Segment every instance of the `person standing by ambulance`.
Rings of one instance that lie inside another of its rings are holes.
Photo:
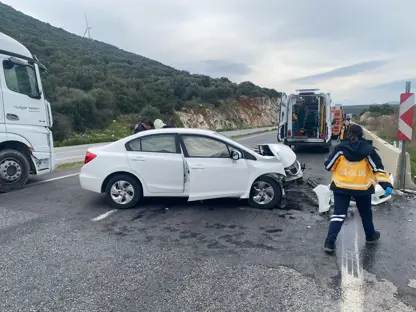
[[[354,197],[359,212],[361,217],[367,243],[374,243],[380,239],[380,232],[376,231],[373,222],[371,196],[375,191],[375,183],[382,185],[386,195],[391,195],[393,188],[389,178],[384,169],[381,159],[371,141],[363,139],[363,130],[359,125],[351,124],[345,134],[345,139],[340,144],[336,145],[333,151],[325,162],[325,169],[333,172],[331,188],[334,194],[334,211],[329,225],[328,234],[324,246],[324,250],[329,253],[334,253],[336,240],[347,214],[349,205],[352,197]]]
[[[338,142],[344,139],[346,131],[347,131],[350,125],[350,120],[348,117],[344,122],[342,127],[341,128],[340,133],[338,138]]]

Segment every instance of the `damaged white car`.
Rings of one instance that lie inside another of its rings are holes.
[[[247,199],[251,207],[268,209],[284,204],[285,188],[294,183],[302,181],[304,167],[297,161],[295,153],[288,147],[282,144],[264,144],[253,150],[225,136],[210,130],[175,128],[144,131],[102,147],[89,148],[79,177],[82,188],[97,193],[105,193],[110,204],[117,208],[129,208],[134,206],[144,197],[188,197],[188,201],[195,201],[231,197]]]

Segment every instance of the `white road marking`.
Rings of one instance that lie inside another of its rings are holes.
[[[341,312],[360,312],[364,311],[364,272],[361,264],[358,243],[358,218],[354,216],[354,232],[353,243],[354,241],[353,251],[348,251],[345,246],[345,240],[349,240],[351,238],[345,238],[343,234],[342,255],[341,282]]]
[[[70,174],[53,178],[49,179],[43,180],[36,182],[28,184],[26,185],[29,186],[33,186],[41,184],[55,181],[71,177],[77,176],[81,173],[72,173],[74,174]]]
[[[93,222],[102,220],[118,211],[118,209],[115,209],[111,210],[92,219]]]

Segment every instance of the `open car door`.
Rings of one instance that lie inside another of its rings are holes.
[[[283,142],[287,135],[288,119],[288,99],[286,95],[285,94],[282,98],[280,105],[279,125],[277,138],[278,142]]]
[[[209,199],[231,197],[241,197],[246,191],[248,187],[249,175],[247,160],[243,158],[242,152],[219,139],[214,138],[202,135],[182,135],[182,139],[184,144],[184,152],[189,174],[189,201],[204,200]],[[239,156],[234,159],[231,158],[231,154]]]

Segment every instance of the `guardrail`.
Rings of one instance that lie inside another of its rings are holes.
[[[55,157],[55,161],[57,165],[59,165],[77,162],[83,161],[86,152],[88,148],[93,147],[97,147],[106,145],[112,142],[105,142],[107,143],[102,143],[88,144],[54,148]],[[261,128],[256,128],[236,130],[226,131],[220,133],[230,137],[253,134],[264,131],[275,129],[277,127],[265,127]]]
[[[364,137],[368,140],[373,141],[373,145],[377,148],[379,154],[382,159],[386,172],[393,174],[395,181],[394,186],[398,186],[398,180],[400,176],[399,171],[400,152],[399,148],[395,147],[389,143],[379,137],[367,129],[362,126],[364,133]],[[416,190],[416,184],[412,180],[411,173],[411,169],[410,154],[406,152],[406,189]]]

